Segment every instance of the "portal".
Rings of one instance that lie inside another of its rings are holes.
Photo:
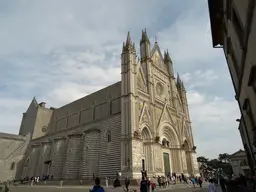
[[[163,153],[164,165],[164,169],[166,177],[170,172],[171,171],[170,168],[170,161],[169,154],[167,153]]]

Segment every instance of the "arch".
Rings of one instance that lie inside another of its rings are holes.
[[[169,140],[170,145],[176,146],[180,146],[180,143],[179,138],[177,133],[170,123],[166,122],[162,122],[164,123],[161,123],[159,127],[159,131],[158,131],[161,141],[165,138],[168,142]]]
[[[143,141],[147,140],[148,141],[152,139],[152,135],[150,130],[149,127],[144,124],[144,126],[141,131],[141,134]]]
[[[185,140],[183,144],[184,145],[184,149],[187,150],[189,150],[190,147],[189,144],[187,140]]]
[[[183,143],[184,147],[192,148],[193,147],[189,141],[186,137],[183,137]]]

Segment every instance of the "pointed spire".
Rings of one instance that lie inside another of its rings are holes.
[[[181,80],[179,74],[180,73],[177,73],[177,86],[181,86]]]
[[[146,42],[150,44],[150,43],[149,39],[147,35],[146,28],[144,32],[142,29],[142,36],[140,41],[140,45],[141,44]]]
[[[183,81],[181,81],[181,88],[185,91],[186,91]]]
[[[132,46],[132,40],[131,42],[130,32],[128,30],[128,33],[126,41],[126,46]]]
[[[168,61],[172,62],[171,58],[167,49],[166,56],[166,61]]]
[[[123,41],[123,45],[122,52],[126,51],[125,50],[125,43]]]
[[[123,47],[122,51],[123,53],[128,50],[130,50],[134,52],[136,52],[135,45],[136,44],[132,42],[130,33],[128,30],[127,39],[126,37],[126,42],[123,43]]]

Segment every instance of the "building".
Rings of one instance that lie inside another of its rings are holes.
[[[239,121],[240,123],[240,129],[243,133],[242,139],[249,158],[253,166],[250,168],[254,169],[255,163],[256,127],[256,56],[255,52],[256,48],[256,15],[255,0],[208,0],[212,35],[213,47],[218,48],[223,48],[227,62],[236,95],[235,97],[239,105],[242,117]]]
[[[143,30],[140,44],[140,59],[137,59],[135,45],[132,41],[129,33],[123,47],[121,57],[121,81],[59,108],[47,108],[44,102],[38,103],[34,97],[23,117],[20,128],[20,135],[31,134],[31,140],[23,160],[22,170],[18,175],[23,178],[32,176],[53,175],[56,180],[62,179],[69,180],[92,178],[93,176],[110,177],[116,176],[116,172],[121,172],[123,176],[128,176],[132,178],[141,178],[141,171],[146,170],[149,176],[169,174],[170,173],[195,175],[199,173],[196,154],[191,125],[185,88],[179,75],[175,81],[173,69],[173,63],[167,51],[162,57],[157,41],[151,49],[147,33]]]
[[[0,183],[2,182],[1,181],[14,180],[16,176],[16,173],[22,171],[18,169],[22,166],[22,161],[24,158],[24,154],[26,150],[30,140],[30,135],[25,136],[9,134],[4,133],[0,133],[0,147],[1,153],[0,158]]]
[[[229,156],[231,163],[233,171],[234,174],[238,176],[241,174],[246,175],[250,175],[250,168],[248,163],[247,156],[245,151],[240,149],[240,150]]]

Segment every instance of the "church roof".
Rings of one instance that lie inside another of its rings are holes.
[[[4,139],[17,140],[25,140],[25,136],[13,134],[5,133],[0,132],[0,139]]]
[[[115,99],[115,98],[119,98],[121,95],[121,82],[117,82],[117,83],[111,85],[93,93],[74,101],[54,110],[54,118],[60,118],[65,117],[68,112],[70,114],[78,112],[81,108],[86,109],[87,109],[93,106],[102,104],[110,100],[110,98]]]

